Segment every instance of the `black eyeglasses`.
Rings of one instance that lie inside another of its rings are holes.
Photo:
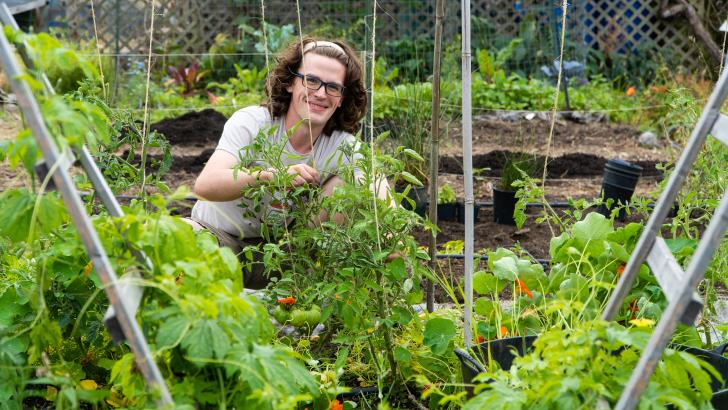
[[[325,82],[317,77],[310,75],[305,75],[301,73],[292,71],[289,67],[289,71],[295,76],[302,79],[303,83],[306,88],[310,90],[315,91],[319,90],[322,86],[325,87],[325,92],[330,96],[336,97],[340,97],[344,95],[346,90],[346,87],[340,84],[333,82]]]

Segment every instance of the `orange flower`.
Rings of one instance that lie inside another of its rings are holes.
[[[343,404],[336,399],[335,399],[331,402],[330,406],[330,410],[343,410]]]
[[[616,272],[619,278],[623,274],[625,269],[625,265],[622,264],[617,267]]]
[[[633,85],[626,90],[626,94],[629,98],[630,97],[634,96],[636,92],[636,89]]]
[[[295,302],[295,298],[291,296],[288,297],[279,299],[278,300],[277,302],[282,305],[290,306],[294,304]]]
[[[93,268],[93,262],[91,261],[89,261],[87,265],[86,264],[83,270],[83,275],[86,277],[88,277],[90,273]]]
[[[522,294],[525,293],[528,297],[529,298],[533,299],[533,295],[524,282],[517,278],[516,277],[517,291]]]
[[[501,325],[499,333],[499,337],[503,338],[507,336],[508,332],[508,331],[507,327]]]

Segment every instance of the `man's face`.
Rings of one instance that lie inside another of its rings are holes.
[[[332,96],[327,94],[325,85],[316,90],[312,90],[305,87],[303,79],[295,76],[293,82],[286,90],[292,94],[291,102],[286,117],[292,124],[304,119],[310,119],[311,127],[324,127],[335,111],[342,104],[343,96]],[[311,53],[306,53],[302,66],[298,68],[298,73],[317,78],[323,82],[344,85],[346,70],[344,65],[336,59]]]

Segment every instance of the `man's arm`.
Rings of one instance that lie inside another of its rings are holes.
[[[241,192],[245,187],[254,185],[261,181],[270,181],[273,177],[273,172],[269,170],[258,171],[247,173],[240,169],[236,174],[233,169],[238,163],[237,158],[228,152],[218,149],[213,153],[195,182],[193,193],[206,200],[219,202],[235,200],[242,196]],[[296,176],[293,181],[293,185],[297,186],[307,183],[318,183],[319,177],[315,169],[305,164],[297,164],[288,167],[288,173]]]

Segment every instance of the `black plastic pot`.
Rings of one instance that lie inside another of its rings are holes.
[[[633,194],[642,171],[642,167],[620,159],[612,159],[607,162],[604,170],[601,196],[602,195],[605,201],[610,198],[613,199],[613,207],[619,203],[624,204],[628,204]],[[608,217],[611,211],[604,205],[600,205],[598,212]],[[624,209],[620,209],[618,217],[619,220],[624,220],[626,214]]]
[[[473,351],[481,360],[476,359],[467,352],[461,349],[455,349],[456,356],[460,359],[464,383],[469,396],[473,393],[472,386],[475,376],[486,370],[482,363],[489,363],[492,359],[504,370],[509,370],[515,358],[529,352],[538,336],[526,336],[524,337],[514,337],[485,342],[473,347]],[[687,352],[705,361],[714,367],[724,380],[728,381],[728,358],[722,356],[728,346],[728,342],[710,351],[678,344],[671,344],[670,348]],[[728,389],[724,383],[710,375],[713,394],[711,402],[716,409],[728,409]]]
[[[507,225],[516,225],[516,223],[513,215],[517,201],[515,191],[504,191],[493,187],[493,192],[494,222]]]
[[[481,360],[477,360],[467,352],[461,349],[455,349],[454,352],[460,360],[464,384],[469,396],[472,396],[473,383],[474,377],[486,370],[481,363],[488,363],[492,360],[499,364],[500,368],[504,370],[509,370],[515,358],[521,356],[530,351],[537,336],[527,336],[523,337],[515,337],[499,339],[485,342],[473,347],[473,351]]]
[[[437,204],[437,217],[438,221],[453,221],[457,220],[457,216],[458,204],[454,203],[448,203],[444,204]]]
[[[403,199],[401,204],[405,209],[412,210],[419,215],[424,217],[426,213],[429,200],[428,191],[428,187],[412,187],[407,195],[410,199],[414,201],[414,208],[407,200]]]
[[[465,204],[462,202],[458,202],[456,205],[456,218],[459,223],[465,223]],[[478,222],[478,216],[480,208],[480,205],[477,204],[473,204],[474,216],[474,222]]]

